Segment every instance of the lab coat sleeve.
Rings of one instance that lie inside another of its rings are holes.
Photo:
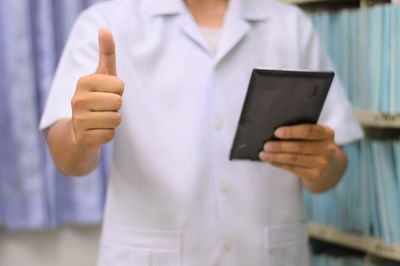
[[[320,42],[318,34],[316,33],[310,20],[304,14],[300,13],[298,27],[301,27],[297,30],[300,34],[299,38],[300,56],[299,60],[301,65],[301,68],[313,70],[335,71],[336,73],[335,77],[321,114],[319,121],[319,123],[330,127],[335,130],[335,140],[337,144],[342,145],[358,140],[363,137],[363,132],[361,127],[352,110],[351,105],[336,72],[329,58],[325,52]]]
[[[54,123],[63,118],[71,118],[72,112],[70,103],[75,91],[77,82],[80,77],[93,73],[97,67],[98,61],[98,30],[102,27],[107,27],[107,21],[103,11],[103,7],[95,6],[81,13],[73,27],[62,55],[54,77],[39,127],[43,131],[47,130]]]

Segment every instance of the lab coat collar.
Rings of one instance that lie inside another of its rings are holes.
[[[145,0],[147,13],[151,16],[157,16],[180,15],[181,25],[182,31],[198,45],[207,52],[214,58],[214,64],[217,65],[247,34],[251,27],[251,23],[266,20],[268,16],[267,12],[269,9],[265,4],[272,0],[229,0],[229,4],[221,34],[220,42],[215,55],[211,51],[208,44],[198,26],[193,19],[183,0]]]
[[[184,9],[184,5],[183,0],[145,0],[144,3],[145,11],[148,15],[153,16],[160,16],[173,15],[181,13]]]
[[[240,8],[234,11],[238,12],[236,15],[240,16],[244,19],[250,21],[259,21],[267,19],[268,15],[268,8],[266,5],[267,0],[228,0],[230,1],[229,5],[239,5]],[[175,15],[185,12],[186,8],[183,0],[145,0],[145,9],[147,13],[151,16],[156,16]]]
[[[268,17],[268,11],[269,9],[267,5],[268,0],[240,0],[242,17],[247,20],[250,21],[262,21],[267,19]]]
[[[247,34],[251,28],[253,23],[266,20],[268,14],[266,13],[267,9],[265,3],[270,0],[228,0],[230,1],[222,29],[220,41],[215,58],[214,64],[216,65],[223,60],[225,56],[229,54],[242,40]]]

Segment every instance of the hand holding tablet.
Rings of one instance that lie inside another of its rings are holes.
[[[334,72],[289,71],[281,70],[268,70],[254,69],[252,75],[233,144],[231,150],[230,159],[243,159],[259,161],[260,159],[259,154],[263,149],[265,143],[272,140],[279,140],[279,134],[275,135],[275,132],[279,127],[308,124],[316,124],[333,80]]]

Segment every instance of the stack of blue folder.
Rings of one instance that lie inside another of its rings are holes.
[[[393,114],[400,114],[400,7],[391,4],[362,9],[310,14],[323,43],[329,53],[351,101],[355,108],[371,111]],[[400,245],[400,141],[389,141],[366,139],[359,142],[347,145],[344,148],[349,158],[349,165],[346,175],[336,189],[321,195],[313,195],[305,190],[304,195],[309,219],[315,222],[331,225],[339,229],[352,231],[364,235],[380,238],[390,244]]]
[[[400,63],[400,6],[388,4],[364,9],[345,10],[340,12],[327,12],[311,14],[315,27],[320,34],[321,41],[323,42],[335,65],[343,83],[354,106],[358,108],[387,113],[400,113]]]

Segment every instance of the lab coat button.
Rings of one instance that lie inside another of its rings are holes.
[[[225,193],[229,192],[229,186],[225,181],[221,180],[219,186],[221,192]]]
[[[224,241],[223,248],[225,252],[229,252],[232,248],[232,242],[229,240],[227,239]]]
[[[213,124],[214,129],[219,131],[219,130],[223,129],[223,121],[220,119],[216,119],[214,122],[214,126]]]

